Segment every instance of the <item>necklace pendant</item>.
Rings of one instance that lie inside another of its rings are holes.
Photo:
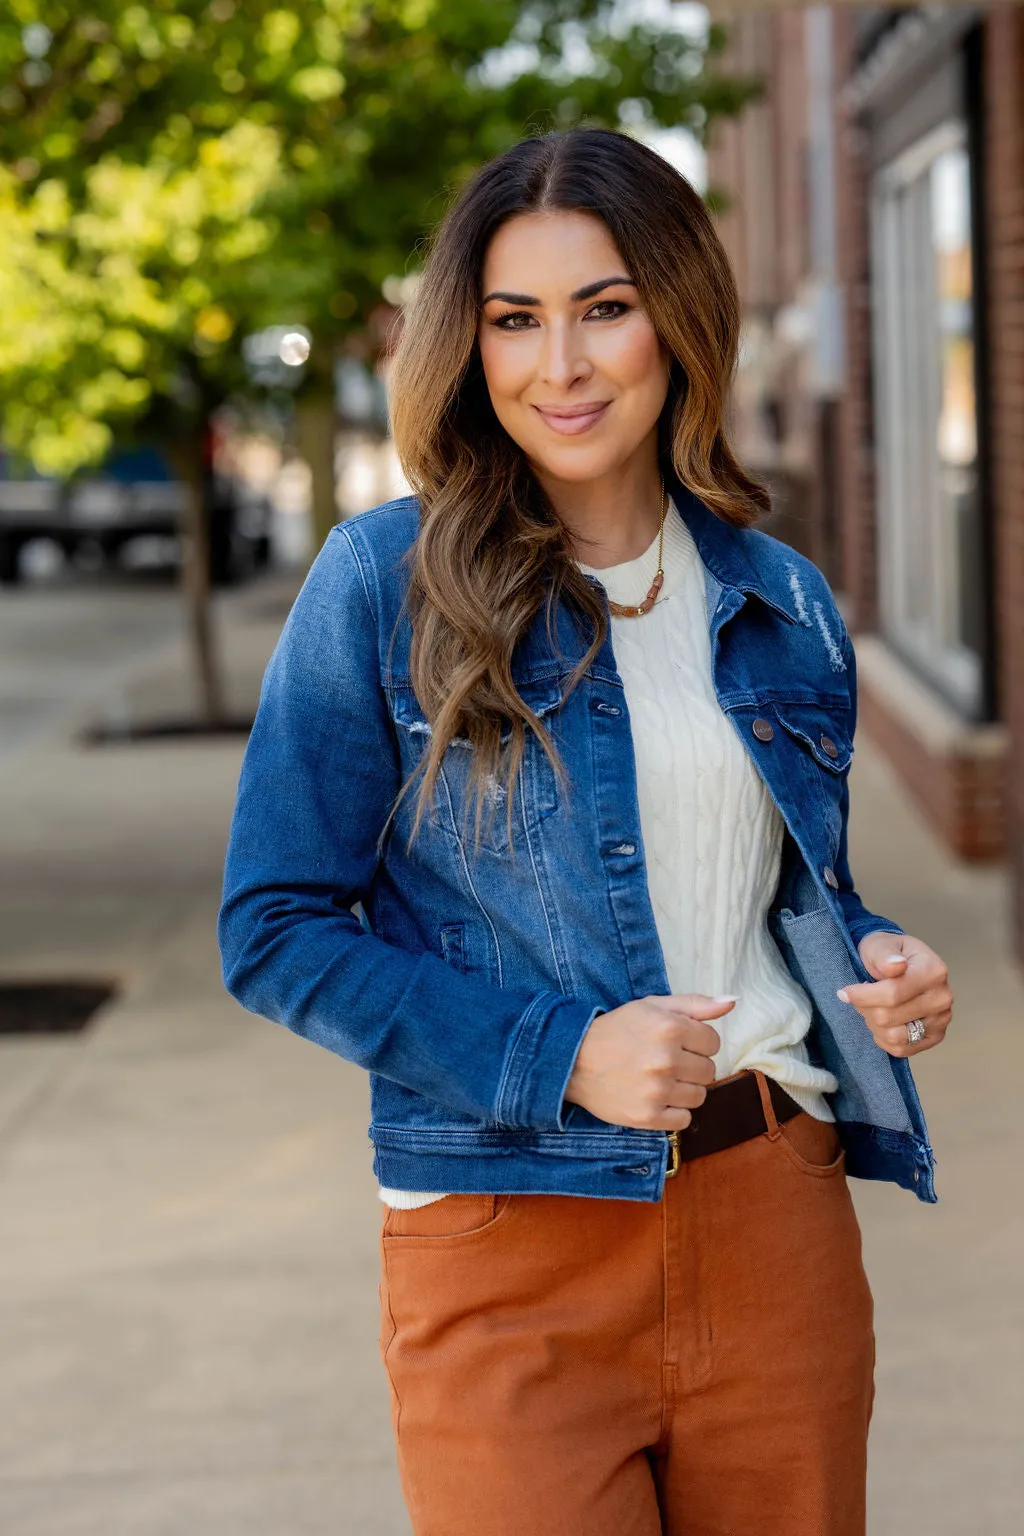
[[[642,606],[644,612],[648,611],[654,604],[662,588],[664,580],[664,573],[660,568],[657,572]]]
[[[641,603],[635,606],[625,606],[609,600],[609,607],[612,614],[619,617],[637,617],[642,616],[649,612],[655,603],[663,585],[664,579],[664,571],[659,569],[645,597]]]
[[[658,541],[658,569],[645,597],[641,603],[635,606],[625,606],[608,599],[610,612],[616,617],[639,617],[649,612],[654,605],[662,588],[664,580],[664,571],[662,567],[664,528],[669,502],[668,495],[662,481],[662,511]]]
[[[633,608],[622,610],[622,616],[640,617],[646,614],[653,608],[662,587],[664,579],[663,571],[659,570],[642,602]]]

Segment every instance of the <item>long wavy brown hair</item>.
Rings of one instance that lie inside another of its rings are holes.
[[[414,691],[431,728],[426,751],[402,792],[420,780],[412,837],[430,805],[444,754],[456,735],[472,746],[471,795],[478,841],[482,813],[504,799],[509,821],[528,731],[540,742],[564,787],[565,770],[548,729],[517,691],[514,675],[515,646],[545,604],[550,629],[553,607],[562,600],[578,620],[590,644],[564,683],[563,694],[575,687],[605,640],[606,617],[600,596],[578,571],[568,535],[522,453],[498,422],[490,402],[477,343],[483,261],[489,242],[503,222],[524,212],[585,211],[605,221],[653,326],[672,356],[668,392],[659,425],[660,460],[717,515],[737,526],[753,525],[770,507],[767,492],[741,469],[727,440],[724,416],[737,356],[740,305],[729,262],[701,196],[664,159],[627,134],[599,128],[578,128],[525,139],[483,167],[459,194],[437,229],[393,359],[389,386],[393,433],[401,466],[420,503],[420,530],[413,546],[407,602],[412,624],[411,677]]]

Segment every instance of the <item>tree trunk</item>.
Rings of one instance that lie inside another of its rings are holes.
[[[183,589],[195,671],[200,719],[205,726],[214,727],[225,723],[225,713],[221,671],[212,632],[210,564],[210,534],[206,496],[201,434],[198,430],[194,441],[175,444],[171,449],[171,457],[185,490],[185,512],[183,522]]]
[[[317,390],[302,395],[295,401],[297,446],[301,456],[309,466],[311,475],[314,552],[320,549],[339,517],[336,496],[335,456],[337,420],[333,395]]]

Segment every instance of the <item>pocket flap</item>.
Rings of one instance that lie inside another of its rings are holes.
[[[835,713],[824,708],[808,704],[785,704],[775,704],[776,715],[783,726],[803,747],[807,748],[820,766],[839,775],[849,767],[853,752],[853,744],[845,724]]]

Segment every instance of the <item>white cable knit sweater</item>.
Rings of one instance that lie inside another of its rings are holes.
[[[822,1094],[837,1088],[833,1075],[810,1064],[803,1041],[812,1015],[808,997],[789,972],[767,928],[766,915],[778,878],[784,821],[736,731],[719,706],[712,681],[703,570],[697,549],[683,519],[670,503],[665,525],[662,590],[652,611],[638,618],[612,618],[612,643],[630,714],[640,816],[650,896],[672,991],[738,995],[734,1009],[713,1023],[723,1039],[715,1060],[717,1078],[755,1067],[781,1083],[802,1108],[823,1121],[834,1118]],[[657,539],[636,559],[599,570],[581,563],[581,569],[598,577],[613,601],[632,605],[642,600],[657,570]],[[408,1209],[441,1196],[381,1189],[382,1200]]]

